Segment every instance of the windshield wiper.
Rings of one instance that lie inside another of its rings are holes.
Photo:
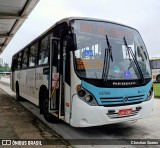
[[[112,50],[112,46],[111,48],[108,38],[107,34],[106,36],[106,40],[108,48],[105,49],[104,61],[103,68],[102,78],[105,83],[107,80],[109,70],[110,60],[110,58],[113,62]]]
[[[129,58],[130,58],[130,54],[131,55],[136,66],[141,78],[142,82],[144,82],[144,77],[141,69],[136,58],[134,53],[133,52],[132,48],[128,46],[125,36],[124,38],[123,36],[124,44],[126,46],[128,54],[129,54]],[[130,60],[131,62],[131,59]]]

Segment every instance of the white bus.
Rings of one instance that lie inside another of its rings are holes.
[[[152,78],[153,82],[160,82],[160,58],[152,58],[151,57],[150,62],[152,73]]]
[[[148,54],[143,41],[138,31],[133,28],[117,23],[98,19],[74,17],[75,18],[67,18],[58,22],[14,55],[12,61],[11,88],[16,94],[17,101],[22,97],[28,100],[40,108],[40,113],[43,113],[46,120],[53,123],[60,119],[75,127],[83,127],[96,126],[139,119],[150,116],[153,108],[153,91]]]

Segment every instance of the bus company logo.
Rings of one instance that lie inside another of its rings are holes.
[[[119,86],[120,85],[126,86],[127,85],[136,85],[136,82],[114,82],[111,84]]]
[[[128,97],[124,97],[123,100],[125,103],[128,102]]]
[[[12,145],[11,140],[2,140],[2,145]]]

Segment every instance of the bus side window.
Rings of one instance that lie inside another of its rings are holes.
[[[26,48],[23,53],[22,64],[22,68],[24,68],[28,66],[28,48]]]
[[[19,53],[18,58],[18,64],[17,68],[20,69],[22,65],[22,53]]]
[[[59,53],[58,48],[58,44],[55,40],[53,43],[53,48],[54,46],[53,50],[54,49],[53,53],[53,57],[52,64],[57,67],[58,67],[59,62],[58,57],[58,51]]]
[[[157,62],[158,61],[154,60],[152,62],[152,67],[153,69],[157,69]]]
[[[29,66],[31,67],[36,65],[37,61],[37,57],[38,47],[38,43],[36,43],[30,47],[29,60]]]
[[[50,42],[49,41],[49,36],[47,36],[41,40],[40,47],[39,57],[38,64],[39,65],[47,64],[48,63],[49,49]]]
[[[15,56],[12,60],[11,69],[11,71],[15,71],[16,70],[18,65],[17,66],[18,62],[18,58],[16,57]]]
[[[149,61],[151,69],[153,68],[152,64],[152,60]]]
[[[159,69],[160,67],[160,61],[158,60],[156,60],[157,65],[156,63],[157,67],[155,68]]]

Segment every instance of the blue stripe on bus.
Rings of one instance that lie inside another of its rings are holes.
[[[86,89],[88,91],[92,93],[90,94],[93,94],[97,101],[99,105],[111,105],[126,104],[131,103],[142,102],[146,100],[147,96],[148,93],[152,86],[152,81],[150,81],[147,85],[143,86],[136,87],[132,88],[103,88],[97,87],[88,83],[84,81],[82,81],[82,87]],[[128,101],[126,102],[124,101],[124,97],[127,97],[128,99]]]

